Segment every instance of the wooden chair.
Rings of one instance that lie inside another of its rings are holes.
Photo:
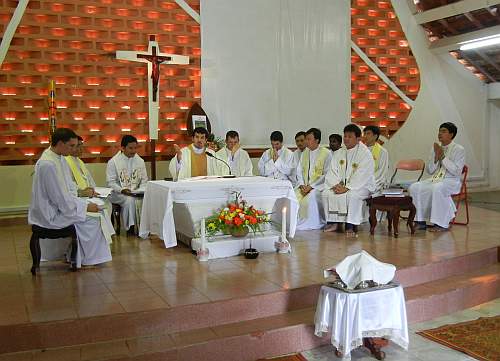
[[[460,192],[451,196],[456,205],[456,209],[455,218],[451,222],[452,224],[463,225],[468,225],[470,220],[469,215],[469,208],[468,197],[467,186],[468,168],[465,164],[462,171],[462,180]],[[464,202],[465,206],[466,213],[466,217],[465,222],[457,222],[456,219],[459,209],[459,207],[462,201]]]
[[[421,159],[409,159],[407,160],[401,160],[397,162],[395,166],[395,170],[391,178],[390,184],[392,185],[395,177],[398,171],[398,170],[413,171],[420,171],[420,174],[416,182],[420,181],[423,175],[425,167],[425,162]]]
[[[41,227],[36,225],[32,225],[32,235],[30,241],[30,250],[33,262],[31,269],[32,276],[36,276],[36,270],[40,268],[41,253],[40,244],[39,242],[40,238],[47,239],[54,239],[71,237],[71,257],[70,255],[71,270],[76,272],[77,268],[76,264],[77,246],[78,248],[76,230],[74,224],[62,229],[50,229]]]

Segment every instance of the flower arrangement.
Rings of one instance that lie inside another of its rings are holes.
[[[271,222],[270,215],[265,213],[263,210],[259,210],[250,205],[248,205],[246,201],[241,199],[241,193],[237,192],[234,192],[235,196],[234,202],[230,202],[220,209],[212,216],[206,219],[206,231],[208,236],[213,236],[218,233],[239,235],[248,233],[248,230],[252,230],[253,233],[262,232],[263,225]]]

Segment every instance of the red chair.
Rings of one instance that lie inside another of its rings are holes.
[[[468,168],[465,164],[462,171],[462,182],[460,192],[451,196],[455,204],[456,208],[455,219],[454,217],[450,224],[465,225],[469,225],[469,206],[468,199],[467,184]],[[465,222],[456,222],[456,215],[458,214],[460,203],[463,201],[465,204],[466,214],[466,218]]]
[[[397,162],[395,166],[395,170],[391,178],[390,183],[392,187],[393,183],[393,182],[398,170],[413,171],[420,171],[420,174],[417,180],[418,183],[422,177],[424,172],[425,166],[425,162],[421,159],[408,159],[406,160],[401,160]]]

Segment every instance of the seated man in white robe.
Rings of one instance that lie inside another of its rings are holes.
[[[339,134],[334,133],[329,135],[329,148],[332,152],[333,153],[342,147],[342,136]]]
[[[144,161],[137,153],[138,141],[133,135],[124,135],[121,141],[121,150],[108,161],[106,171],[106,182],[108,187],[113,188],[109,200],[113,203],[121,206],[121,223],[127,231],[128,234],[134,234],[134,225],[138,230],[140,223],[140,216],[142,204],[142,199],[133,195],[141,189],[143,189],[148,181],[148,177]]]
[[[218,151],[216,156],[225,162],[219,162],[219,175],[233,175],[237,177],[248,176],[253,176],[253,166],[250,158],[247,152],[241,148],[238,132],[231,130],[226,133],[225,143],[226,141],[226,146]]]
[[[374,174],[376,187],[375,192],[379,192],[386,188],[388,184],[389,168],[389,156],[388,152],[378,141],[380,134],[380,129],[378,126],[370,125],[364,128],[363,132],[365,144],[370,151],[373,157],[375,170]]]
[[[298,166],[303,152],[306,148],[306,140],[305,142],[306,133],[303,131],[299,131],[295,136],[295,141],[297,148],[293,153],[293,156],[294,168],[291,175],[290,176],[291,182],[292,180],[292,185],[294,188],[298,186],[298,181],[297,174],[296,170]]]
[[[71,260],[72,266],[79,268],[83,265],[94,265],[110,261],[112,260],[109,243],[114,232],[112,227],[105,220],[97,205],[76,196],[76,187],[71,178],[71,172],[64,158],[78,145],[77,135],[71,130],[66,128],[59,128],[54,131],[51,141],[51,147],[45,150],[35,166],[31,200],[28,217],[28,224],[50,229],[62,229],[74,225],[77,233],[78,247],[76,258]]]
[[[273,131],[270,136],[271,148],[266,150],[262,155],[258,163],[259,175],[272,178],[276,179],[287,180],[293,181],[291,178],[294,167],[292,151],[283,146],[283,134],[279,131]]]
[[[357,226],[363,222],[363,202],[367,198],[375,191],[374,168],[374,163],[373,158],[369,150],[361,141],[361,129],[354,124],[349,124],[344,129],[344,141],[345,147],[335,151],[331,163],[331,167],[325,178],[325,186],[322,196],[325,215],[328,223],[324,230],[326,232],[334,232],[345,223],[346,236],[356,236]]]
[[[332,154],[329,149],[320,146],[321,136],[321,131],[316,128],[311,128],[306,133],[306,140],[307,148],[304,150],[297,168],[298,186],[296,189],[296,193],[299,204],[299,208],[297,230],[310,230],[321,229],[325,224],[325,218],[322,205],[321,193],[323,189],[325,177],[330,167]]]
[[[457,133],[457,128],[451,121],[440,125],[438,136],[439,144],[435,142],[429,159],[426,163],[426,171],[433,176],[429,179],[412,184],[409,189],[410,195],[416,208],[416,212],[415,221],[419,224],[419,228],[426,229],[426,221],[429,220],[434,226],[430,231],[444,231],[448,230],[450,221],[455,217],[456,208],[451,196],[459,192],[461,187],[461,176],[465,163],[465,151],[463,147],[453,141]]]
[[[174,148],[176,153],[175,157],[171,159],[169,166],[170,173],[174,181],[182,180],[193,177],[204,176],[215,176],[219,175],[219,163],[223,163],[215,158],[215,152],[211,149],[207,148],[207,140],[209,135],[207,129],[200,127],[193,129],[192,144],[181,149],[177,144],[174,144]]]

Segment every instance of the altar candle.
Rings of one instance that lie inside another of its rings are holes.
[[[201,223],[200,229],[201,235],[201,249],[204,250],[205,248],[206,237],[205,224],[205,218],[202,218]]]
[[[281,238],[282,236],[282,241],[286,240],[286,224],[287,212],[287,208],[285,207],[283,207],[282,212],[282,233]]]

